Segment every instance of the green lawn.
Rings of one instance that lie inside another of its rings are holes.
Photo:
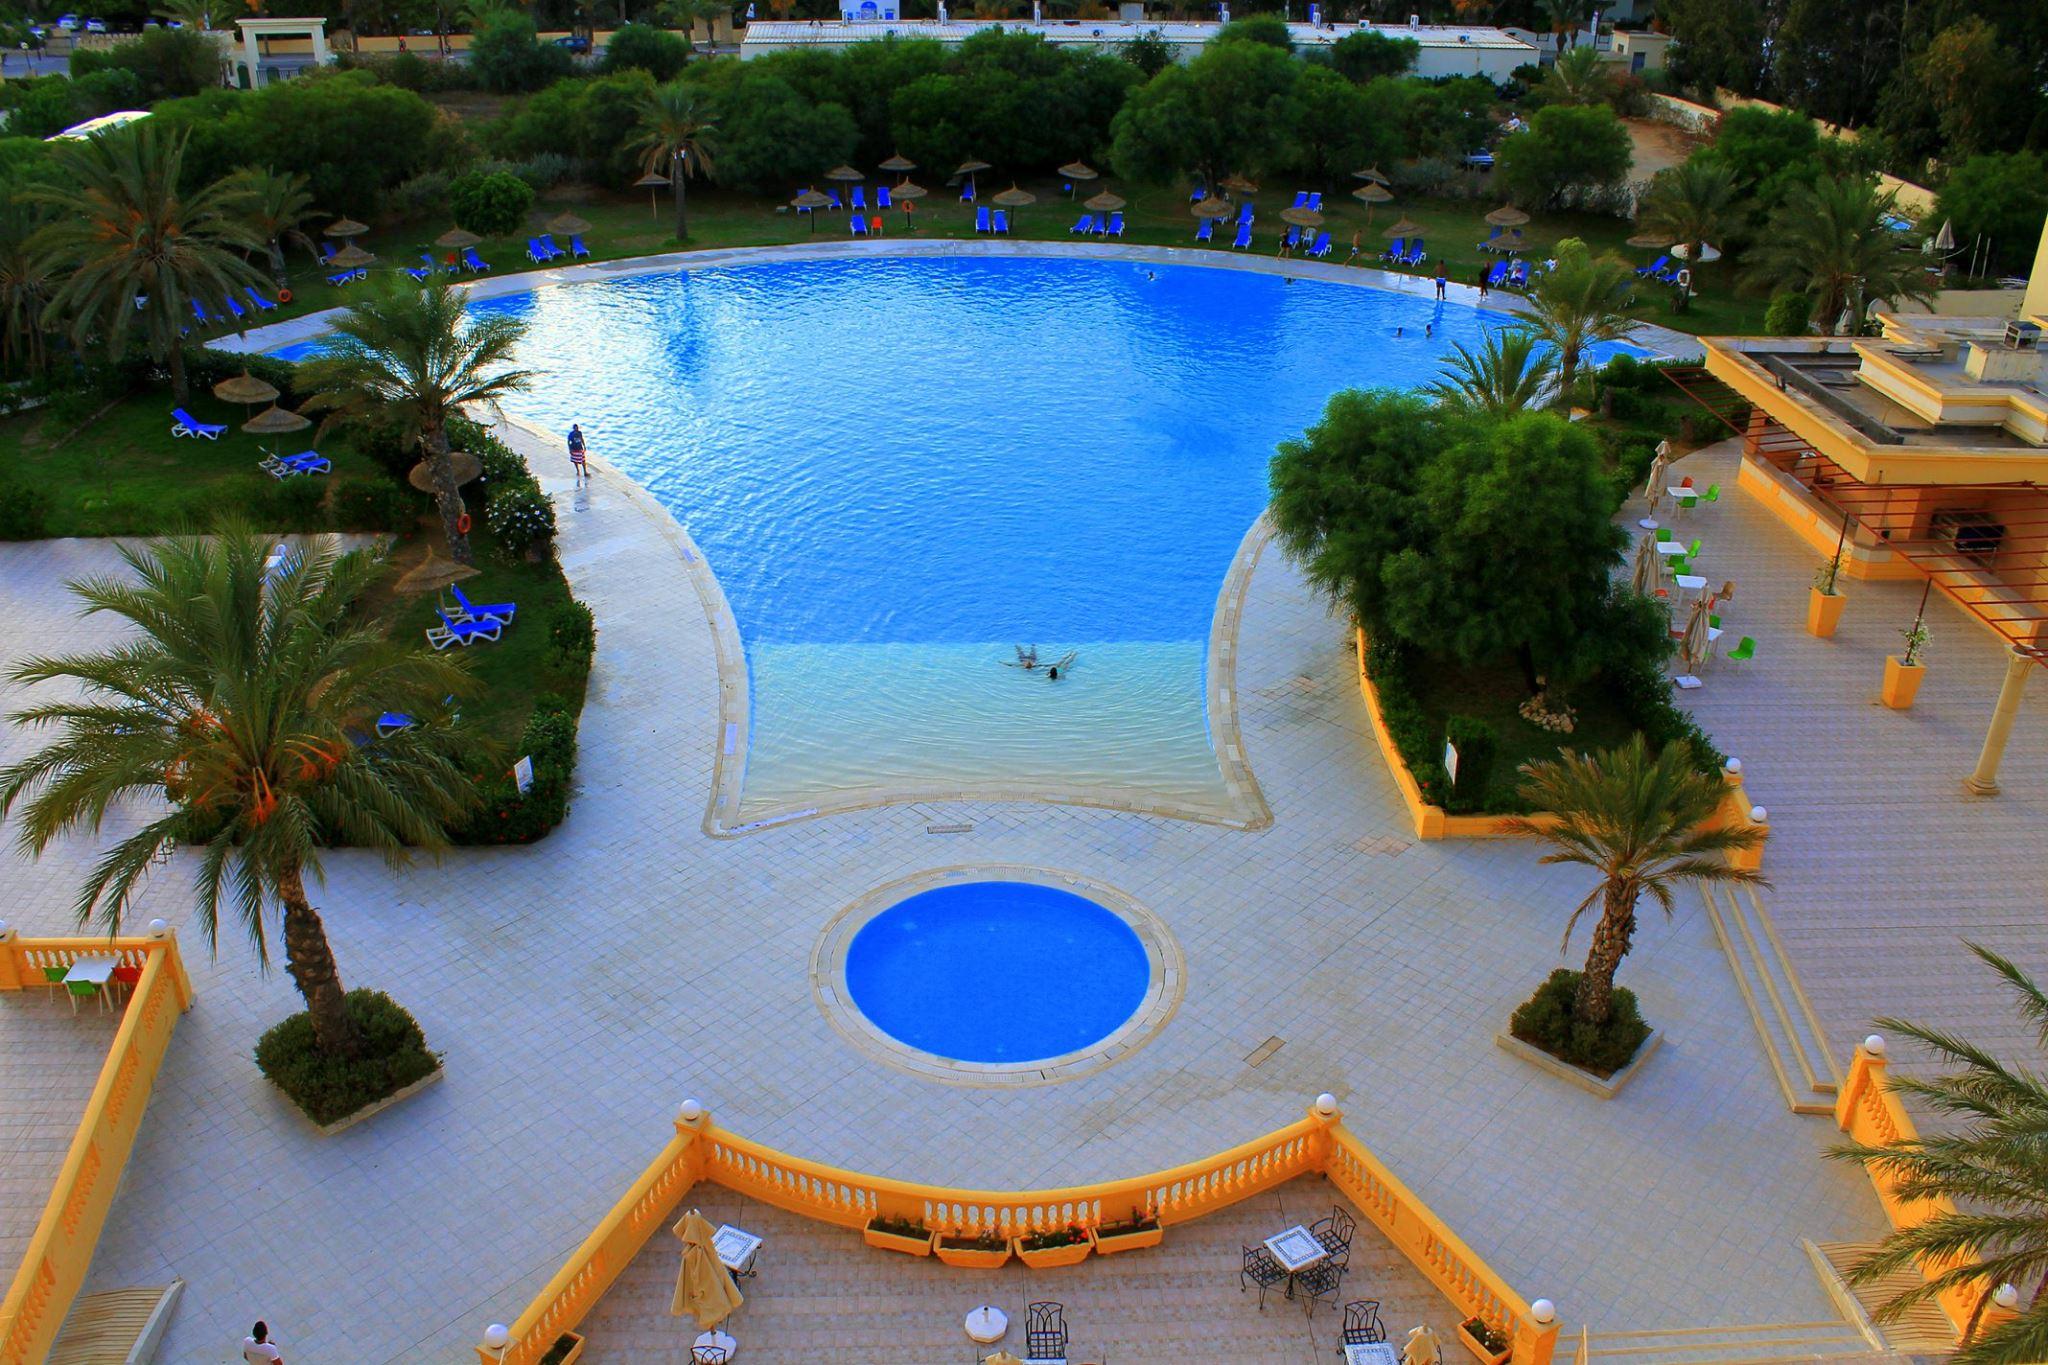
[[[1471,667],[1444,660],[1415,657],[1408,664],[1412,693],[1438,731],[1451,716],[1471,717],[1491,724],[1498,744],[1483,809],[1490,812],[1527,810],[1517,794],[1520,764],[1554,758],[1564,746],[1582,751],[1609,747],[1626,741],[1636,730],[1615,698],[1597,682],[1574,690],[1569,700],[1578,721],[1572,734],[1553,733],[1524,720],[1518,710],[1531,694],[1520,672],[1510,666]]]

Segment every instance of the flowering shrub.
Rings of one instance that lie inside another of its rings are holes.
[[[484,510],[485,519],[503,554],[510,558],[534,558],[552,545],[557,529],[552,503],[531,478],[524,482],[496,488],[490,495]]]
[[[518,750],[501,769],[471,775],[481,789],[480,805],[464,824],[450,831],[452,842],[465,845],[530,843],[544,836],[565,818],[576,757],[576,718],[567,702],[552,695],[539,698],[522,734]],[[534,781],[527,793],[520,794],[508,769],[521,756],[533,759]]]

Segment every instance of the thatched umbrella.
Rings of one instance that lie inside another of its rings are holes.
[[[648,188],[650,192],[650,206],[651,216],[658,216],[658,205],[657,201],[659,189],[669,186],[671,182],[670,178],[655,171],[651,170],[634,182],[634,188]]]
[[[1390,180],[1375,166],[1352,173],[1354,178],[1384,187],[1390,185]]]
[[[1113,212],[1123,209],[1127,202],[1124,198],[1109,191],[1103,191],[1093,196],[1083,204],[1085,208],[1096,213]]]
[[[1510,205],[1499,208],[1485,215],[1484,221],[1491,225],[1506,227],[1517,227],[1532,221],[1528,214]]]
[[[1072,188],[1071,182],[1086,182],[1099,178],[1099,173],[1084,162],[1078,161],[1060,167],[1058,172],[1069,184],[1068,189]]]
[[[1315,228],[1320,226],[1324,220],[1322,213],[1305,207],[1285,209],[1280,215],[1282,221],[1294,226],[1306,228]]]
[[[1014,210],[1036,202],[1036,196],[1020,189],[1014,183],[1010,188],[994,196],[991,202],[997,207]]]
[[[445,249],[459,251],[479,245],[484,241],[479,235],[460,228],[454,228],[435,239],[435,245]]]
[[[328,259],[327,264],[341,270],[351,270],[367,266],[376,260],[375,256],[351,242]]]
[[[273,405],[243,424],[242,430],[247,433],[262,436],[272,436],[304,430],[312,426],[311,420],[296,412]],[[275,457],[276,453],[274,440],[268,453]]]
[[[1257,193],[1259,189],[1258,185],[1242,176],[1234,174],[1221,182],[1221,188],[1229,192],[1248,195]]]
[[[915,230],[914,201],[927,196],[928,191],[923,187],[906,180],[890,190],[892,202],[900,206],[905,216],[906,225],[911,231]]]
[[[222,401],[252,407],[256,404],[274,402],[279,396],[279,391],[267,382],[254,378],[246,368],[240,375],[223,380],[213,386],[212,392],[216,398]]]
[[[331,237],[348,238],[364,234],[370,231],[369,226],[353,219],[344,218],[327,226],[323,231],[323,235]]]
[[[395,591],[404,594],[413,595],[442,589],[475,576],[481,571],[473,566],[459,564],[430,550],[421,563],[401,576],[394,585]]]
[[[1425,232],[1423,225],[1414,222],[1403,216],[1394,224],[1382,231],[1383,239],[1392,240],[1416,235]]]
[[[880,163],[878,169],[894,174],[903,174],[916,169],[916,163],[898,153]]]
[[[864,182],[865,174],[856,168],[846,164],[842,164],[826,172],[824,178],[841,183],[850,184]]]
[[[808,212],[814,234],[816,229],[816,213],[819,209],[829,207],[831,202],[828,196],[812,188],[807,188],[792,199],[791,207]]]
[[[482,472],[481,459],[474,454],[463,451],[452,451],[446,456],[454,484],[459,487],[477,478]],[[437,490],[431,466],[423,460],[408,471],[407,482],[416,489],[432,496]]]
[[[1668,234],[1643,232],[1627,238],[1625,244],[1633,248],[1665,250],[1670,247],[1670,239]]]
[[[955,178],[963,177],[967,179],[970,189],[975,187],[975,174],[979,171],[990,168],[990,163],[974,158],[970,158],[960,163],[953,174]]]
[[[1206,197],[1190,205],[1190,212],[1196,217],[1206,219],[1219,219],[1231,216],[1234,210],[1228,202],[1219,197]]]
[[[564,212],[548,220],[544,225],[548,232],[569,235],[577,235],[590,231],[592,224],[572,212]]]
[[[1394,196],[1380,184],[1368,182],[1352,192],[1352,197],[1367,205],[1368,213],[1366,227],[1371,226],[1376,208],[1379,204],[1391,202]]]

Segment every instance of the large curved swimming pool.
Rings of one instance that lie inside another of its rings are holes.
[[[965,791],[1074,795],[1221,819],[1237,815],[1210,737],[1205,670],[1210,626],[1230,561],[1267,501],[1267,466],[1277,442],[1304,429],[1340,387],[1427,383],[1452,343],[1474,343],[1501,318],[1434,302],[1420,279],[1408,293],[1223,269],[1069,258],[868,257],[784,262],[648,274],[479,301],[476,312],[518,315],[531,325],[520,357],[539,377],[514,408],[560,431],[580,421],[594,450],[651,491],[688,528],[720,580],[744,645],[751,697],[740,821],[894,796]],[[1071,663],[1060,679],[1013,666],[1019,646]],[[647,587],[694,611],[681,581]]]

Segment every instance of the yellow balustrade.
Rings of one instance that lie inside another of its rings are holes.
[[[1837,1099],[1836,1116],[1839,1127],[1859,1144],[1889,1146],[1918,1137],[1917,1124],[1887,1083],[1887,1058],[1867,1041],[1858,1047]],[[1866,1161],[1865,1170],[1893,1228],[1910,1228],[1956,1209],[1948,1199],[1909,1200],[1899,1194],[1899,1174],[1881,1161]],[[1959,1337],[1984,1298],[1998,1287],[1988,1284],[1978,1289],[1958,1287],[1942,1293],[1937,1300]],[[1924,1257],[1920,1259],[1923,1279],[1931,1281],[1956,1263]],[[1979,1317],[1980,1330],[1997,1324],[2012,1314],[1986,1302]]]
[[[776,1207],[840,1227],[859,1228],[876,1217],[909,1218],[946,1234],[997,1231],[1011,1237],[1044,1227],[1114,1223],[1137,1210],[1167,1225],[1189,1222],[1304,1174],[1322,1172],[1468,1316],[1481,1316],[1513,1339],[1513,1365],[1548,1365],[1555,1346],[1556,1322],[1538,1321],[1532,1309],[1343,1127],[1336,1112],[1311,1111],[1304,1119],[1204,1160],[1133,1178],[1050,1190],[998,1191],[940,1187],[852,1172],[779,1152],[719,1128],[700,1113],[677,1121],[677,1135],[510,1328],[510,1340],[502,1351],[478,1346],[481,1365],[536,1365],[562,1333],[573,1330],[698,1180],[707,1180]]]
[[[0,939],[0,992],[47,987],[46,967],[68,967],[82,957],[114,956],[140,974],[65,1159],[20,1266],[0,1308],[0,1365],[36,1365],[45,1358],[83,1283],[179,1014],[190,1007],[195,995],[173,938],[168,932],[157,938]]]

